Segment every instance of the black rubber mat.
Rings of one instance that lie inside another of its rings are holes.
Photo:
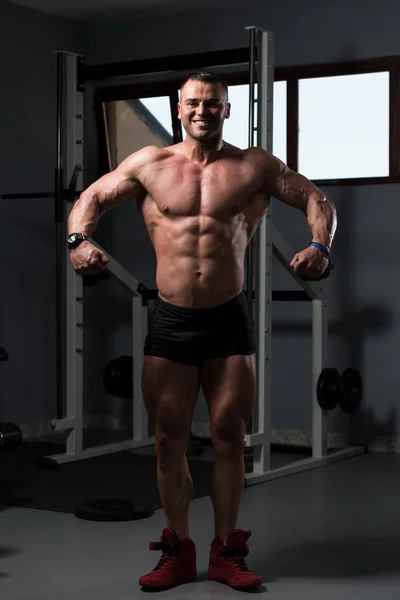
[[[156,457],[143,455],[130,451],[125,451],[58,465],[54,468],[43,468],[35,466],[35,461],[39,458],[64,452],[64,447],[58,443],[40,442],[24,442],[20,448],[0,454],[0,505],[27,507],[35,509],[72,513],[77,505],[84,501],[100,498],[117,498],[133,500],[141,504],[152,503],[155,509],[161,508],[161,502],[157,488],[156,471]],[[194,486],[194,498],[198,498],[209,494],[212,463],[188,458]]]

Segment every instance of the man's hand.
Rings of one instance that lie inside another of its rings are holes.
[[[295,255],[290,264],[298,276],[304,279],[321,279],[329,266],[329,260],[325,254],[322,251],[315,247],[309,247]]]
[[[77,273],[83,275],[96,275],[105,270],[109,262],[109,258],[99,249],[88,241],[84,241],[75,248],[70,251],[70,258],[72,266]]]

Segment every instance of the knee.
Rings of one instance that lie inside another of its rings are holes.
[[[187,440],[182,437],[173,438],[169,436],[164,432],[157,432],[155,437],[156,439],[156,451],[158,467],[161,471],[172,471],[174,472],[181,467],[182,461],[186,455],[187,444]]]
[[[215,454],[220,457],[234,458],[243,454],[245,445],[246,424],[244,420],[239,418],[230,420],[226,419],[219,419],[211,424],[212,440]]]
[[[173,412],[170,414],[157,413],[156,416],[155,436],[157,456],[162,463],[166,463],[170,461],[175,461],[185,455],[186,449],[190,434],[190,424],[188,428],[187,422],[183,422],[182,417]]]

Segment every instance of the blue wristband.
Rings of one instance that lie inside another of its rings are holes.
[[[330,254],[329,250],[322,245],[316,242],[312,242],[311,241],[310,246],[313,246],[319,249],[326,254],[329,260],[330,258]]]

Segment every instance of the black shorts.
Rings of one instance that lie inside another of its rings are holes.
[[[243,292],[231,300],[215,307],[207,308],[192,308],[180,307],[166,302],[158,296],[148,333],[145,340],[144,355],[157,356],[188,365],[199,366],[204,360],[235,355],[249,355],[255,353],[256,348],[255,331],[250,320],[245,296]]]

